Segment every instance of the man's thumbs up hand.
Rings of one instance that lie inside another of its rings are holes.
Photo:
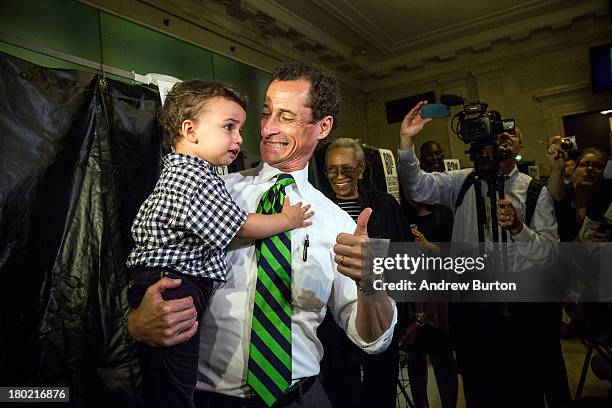
[[[358,281],[361,277],[362,261],[361,244],[368,240],[368,235],[367,226],[372,210],[371,208],[366,208],[360,214],[357,221],[357,226],[353,234],[346,233],[342,233],[337,236],[337,242],[334,248],[334,259],[338,266],[338,271],[356,281]]]

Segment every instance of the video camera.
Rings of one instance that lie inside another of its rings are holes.
[[[469,102],[462,97],[455,95],[442,95],[440,100],[442,104],[449,106],[455,106],[462,105],[463,109],[454,115],[451,121],[451,127],[453,132],[465,143],[470,145],[469,154],[472,161],[479,164],[483,164],[483,150],[488,146],[492,146],[492,158],[494,162],[499,163],[511,157],[511,151],[510,146],[498,139],[499,135],[505,132],[512,133],[516,132],[514,119],[503,119],[501,114],[497,111],[487,111],[488,104],[477,100]],[[495,172],[496,168],[491,168],[487,169],[485,164],[485,172]]]
[[[488,103],[477,101],[467,102],[462,97],[455,95],[443,95],[441,98],[441,103],[448,106],[452,106],[463,105],[463,110],[454,115],[451,121],[451,126],[453,131],[464,143],[469,144],[475,143],[483,145],[488,144],[496,144],[498,135],[505,132],[515,132],[515,121],[512,119],[502,119],[501,114],[497,111],[487,111]]]

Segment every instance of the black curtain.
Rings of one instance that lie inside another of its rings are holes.
[[[127,281],[125,260],[132,244],[129,229],[139,206],[153,188],[160,171],[161,143],[154,119],[160,104],[157,88],[123,83],[80,71],[49,69],[0,53],[0,386],[70,386],[71,407],[137,407],[139,399],[139,375],[136,351],[125,329],[128,307],[126,295]]]

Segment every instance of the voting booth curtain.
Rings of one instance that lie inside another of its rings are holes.
[[[70,386],[71,407],[137,406],[139,379],[136,350],[126,331],[127,303],[127,278],[125,260],[131,247],[130,226],[139,206],[153,188],[159,175],[162,151],[155,116],[160,104],[157,88],[136,84],[131,85],[76,70],[49,69],[0,53],[0,386]]]

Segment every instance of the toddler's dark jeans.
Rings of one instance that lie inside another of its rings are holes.
[[[143,343],[137,343],[138,347],[143,384],[145,407],[194,407],[193,396],[197,379],[200,330],[186,342],[170,347],[153,347]],[[132,270],[128,290],[128,300],[131,308],[138,307],[143,298],[147,288],[163,277],[182,279],[182,283],[179,287],[167,290],[162,294],[165,300],[177,299],[192,296],[197,313],[197,320],[200,321],[203,312],[208,305],[215,286],[215,281],[205,278],[197,278],[176,273],[170,270],[155,268],[137,268]]]

